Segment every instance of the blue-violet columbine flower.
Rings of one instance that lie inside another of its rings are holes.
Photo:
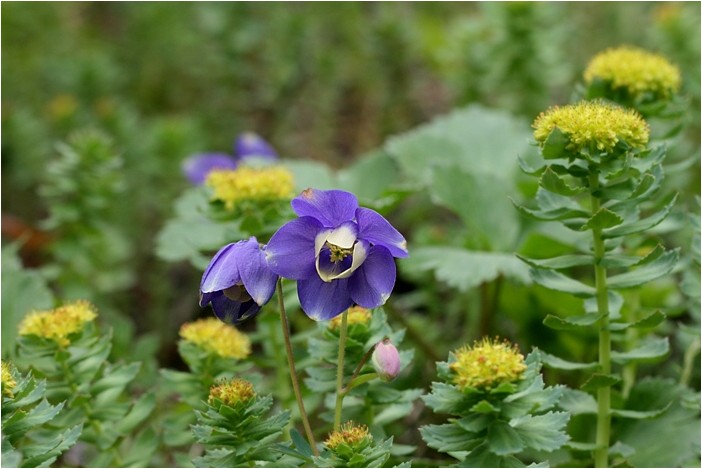
[[[339,190],[318,190],[309,188],[291,201],[292,208],[299,217],[282,226],[272,237],[265,252],[271,270],[280,276],[297,280],[298,294],[302,308],[308,316],[316,320],[328,320],[338,315],[355,303],[366,308],[374,308],[384,304],[393,289],[396,277],[396,267],[393,257],[408,257],[405,238],[382,216],[371,209],[359,207],[357,199],[353,194]]]
[[[271,145],[257,134],[252,132],[244,132],[237,137],[234,146],[235,157],[238,159],[245,159],[249,157],[259,157],[274,160],[278,159],[278,155]]]
[[[191,183],[195,185],[202,185],[205,181],[209,173],[214,170],[233,169],[237,169],[238,163],[232,156],[222,153],[203,153],[191,156],[183,162],[182,169],[184,174]]]
[[[254,236],[249,239],[226,245],[216,253],[204,272],[200,286],[200,306],[204,307],[209,303],[219,319],[227,323],[237,324],[256,315],[262,306],[268,302],[274,293],[278,276],[269,269],[265,259],[264,251]]]

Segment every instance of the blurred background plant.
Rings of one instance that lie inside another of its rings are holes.
[[[639,376],[657,375],[690,384],[675,391],[681,396],[699,391],[699,276],[700,110],[700,5],[696,3],[516,3],[347,3],[343,4],[183,3],[3,3],[2,178],[2,356],[14,356],[17,325],[29,310],[56,307],[55,298],[90,298],[113,331],[110,360],[143,363],[135,382],[144,389],[158,381],[157,367],[192,372],[177,338],[181,324],[209,314],[197,307],[197,285],[210,254],[223,245],[284,219],[287,208],[244,226],[215,210],[206,187],[192,187],[180,171],[184,160],[203,151],[231,153],[233,138],[243,131],[255,131],[271,143],[294,176],[295,189],[336,187],[354,191],[362,202],[386,215],[410,241],[411,257],[399,263],[398,285],[385,308],[391,330],[406,329],[404,345],[416,349],[412,366],[392,386],[399,390],[429,386],[435,375],[435,364],[458,346],[485,335],[508,337],[525,351],[536,345],[554,354],[586,360],[595,336],[584,332],[560,334],[543,327],[545,315],[567,317],[580,306],[577,300],[530,283],[527,269],[513,254],[542,258],[565,254],[584,241],[568,232],[521,219],[507,197],[523,202],[535,195],[537,184],[519,172],[518,155],[528,162],[534,153],[529,125],[540,110],[570,101],[592,56],[609,48],[627,44],[661,54],[680,68],[683,113],[675,135],[667,136],[666,189],[680,193],[675,209],[646,242],[682,247],[682,260],[672,274],[628,295],[644,310],[663,308],[668,318],[659,333],[674,336],[668,361],[640,366]],[[241,327],[252,338],[252,360],[270,384],[276,401],[290,401],[285,375],[267,376],[285,360],[276,348],[277,319],[267,312]],[[681,407],[665,415],[681,429],[679,461],[695,460],[693,440],[700,430],[696,411]],[[291,314],[296,356],[309,360],[306,344],[317,328],[301,314]],[[409,431],[393,444],[418,445],[414,460],[424,464],[441,457],[423,443],[417,431]],[[546,383],[579,384],[578,374],[545,370]],[[655,422],[621,431],[653,443]],[[415,426],[441,422],[415,405],[408,418]],[[657,382],[632,391],[631,400],[656,391]],[[287,287],[286,305],[294,313],[296,295]],[[636,463],[668,464],[642,455]]]

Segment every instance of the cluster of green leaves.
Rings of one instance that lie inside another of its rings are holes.
[[[274,450],[290,418],[289,411],[280,412],[270,417],[266,417],[273,404],[273,398],[269,396],[256,396],[251,399],[231,405],[227,405],[216,399],[209,403],[204,411],[195,411],[198,423],[192,427],[196,441],[205,445],[206,453],[194,461],[197,467],[247,467],[276,462],[282,456],[279,451]]]
[[[88,323],[85,329],[72,335],[70,345],[64,348],[52,340],[30,335],[20,337],[17,363],[27,367],[38,377],[46,380],[46,400],[55,405],[65,401],[65,409],[51,423],[63,428],[82,425],[80,441],[85,444],[85,460],[91,464],[100,466],[121,465],[147,465],[158,446],[158,439],[154,430],[148,425],[144,425],[155,407],[156,399],[153,392],[146,392],[134,400],[125,391],[140,370],[140,363],[116,364],[108,361],[111,345],[111,335],[98,333],[93,323]]]
[[[65,401],[52,405],[46,398],[46,380],[37,381],[30,373],[23,377],[14,367],[10,367],[10,372],[16,384],[12,389],[5,390],[5,385],[3,381],[2,408],[2,462],[4,467],[45,467],[50,465],[64,452],[75,444],[82,431],[82,423],[71,426],[56,424],[53,419],[64,409]]]
[[[362,422],[368,426],[372,434],[380,438],[388,435],[387,426],[397,420],[405,417],[412,411],[414,401],[422,394],[422,389],[396,389],[390,384],[376,380],[354,387],[345,398],[342,416],[342,421],[352,421]],[[305,369],[309,377],[304,382],[312,392],[323,395],[327,411],[321,413],[319,417],[328,422],[333,422],[336,391],[336,369],[339,346],[339,328],[330,328],[328,323],[319,323],[318,334],[308,340],[308,350],[311,362]],[[369,350],[386,337],[399,347],[404,337],[405,330],[392,330],[388,324],[385,312],[381,309],[372,310],[370,324],[359,323],[349,324],[344,359],[344,375],[348,380],[365,354]],[[399,350],[402,370],[409,368],[414,356],[414,349]],[[375,373],[372,365],[367,362],[361,370],[360,375]],[[411,446],[395,449],[405,453],[412,451]]]
[[[456,358],[449,354],[449,361],[437,363],[439,382],[432,383],[432,392],[422,398],[434,412],[452,415],[448,423],[439,425],[428,425],[420,428],[421,435],[428,446],[449,454],[459,460],[460,467],[524,467],[525,459],[534,456],[534,452],[551,452],[560,448],[569,441],[565,428],[570,416],[567,412],[553,411],[565,390],[564,386],[545,386],[541,372],[540,352],[534,351],[524,360],[527,367],[520,381],[513,383],[503,383],[489,390],[472,388],[462,389],[453,384],[453,374],[448,365]]]

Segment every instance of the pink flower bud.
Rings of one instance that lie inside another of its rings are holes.
[[[398,351],[389,339],[384,339],[383,341],[378,343],[376,346],[371,359],[373,365],[380,378],[385,381],[391,381],[396,378],[400,371],[400,359]]]

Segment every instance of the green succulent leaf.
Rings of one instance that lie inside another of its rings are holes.
[[[567,370],[587,370],[597,368],[599,365],[595,362],[587,363],[583,363],[568,361],[547,353],[541,352],[542,356],[542,361],[544,365],[550,368],[556,369]]]
[[[549,191],[560,195],[571,196],[579,194],[585,191],[587,189],[582,186],[571,186],[567,184],[568,183],[549,167],[547,167],[542,174],[539,180],[539,185]]]
[[[615,227],[603,231],[603,238],[614,238],[641,232],[646,231],[654,227],[663,221],[668,215],[672,209],[677,199],[677,194],[675,194],[665,206],[660,210],[646,218],[637,221],[627,222]]]
[[[436,425],[427,425],[419,428],[423,440],[431,447],[441,452],[464,451],[470,451],[483,441],[483,438],[476,438],[474,433],[468,431],[453,423],[448,424]]]
[[[605,315],[591,314],[584,314],[586,315],[575,316],[564,318],[556,317],[558,316],[549,315],[544,319],[543,323],[548,327],[555,330],[577,330],[589,327],[598,322]]]
[[[570,141],[567,135],[558,128],[556,127],[551,132],[544,143],[542,149],[542,154],[545,159],[555,159],[567,157],[566,151],[566,147]]]
[[[665,320],[667,316],[660,311],[655,311],[655,312],[633,323],[610,323],[610,329],[614,331],[619,331],[624,330],[629,328],[642,329],[651,329],[656,327],[660,324]]]
[[[488,427],[487,438],[488,444],[491,452],[501,456],[520,452],[525,446],[520,437],[519,433],[504,421],[496,420]]]
[[[516,256],[524,262],[535,268],[548,269],[564,269],[572,267],[589,265],[593,265],[593,256],[584,254],[564,255],[546,259],[537,259],[529,258],[516,254]]]
[[[547,288],[558,291],[569,293],[575,296],[582,297],[592,297],[595,293],[595,289],[576,280],[570,278],[560,273],[551,270],[531,268],[530,271],[532,280],[536,283]]]
[[[533,450],[550,452],[560,448],[569,440],[568,434],[564,431],[565,427],[569,420],[570,416],[567,412],[549,412],[545,414],[534,416],[529,415],[515,419],[510,422],[510,426],[516,430],[525,445]]]
[[[618,363],[623,364],[634,362],[653,362],[665,357],[669,352],[669,346],[668,337],[649,340],[642,345],[632,350],[625,352],[612,351],[612,360]]]
[[[609,412],[612,416],[617,417],[631,419],[652,419],[657,417],[661,415],[669,409],[672,403],[671,403],[662,408],[648,411],[639,411],[623,409],[613,409]]]
[[[591,375],[581,387],[582,390],[591,391],[597,390],[602,387],[607,387],[612,386],[620,382],[621,380],[620,376],[609,374],[595,373]]]
[[[572,415],[591,414],[597,414],[597,402],[591,394],[583,391],[571,389],[566,389],[558,403],[558,406]]]
[[[679,258],[679,248],[665,253],[654,258],[640,267],[632,271],[612,276],[608,278],[608,286],[612,288],[629,288],[641,285],[666,275],[671,272],[677,263]]]
[[[600,229],[600,230],[614,227],[621,224],[624,220],[622,217],[606,208],[601,208],[583,225],[580,227],[580,231]]]

